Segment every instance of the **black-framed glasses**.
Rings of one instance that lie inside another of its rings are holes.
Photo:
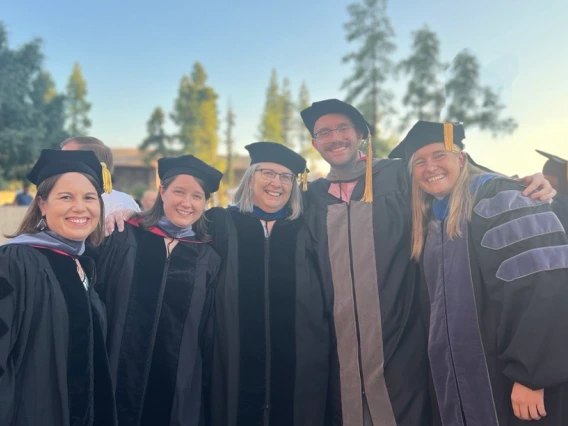
[[[271,182],[272,181],[277,177],[275,176],[279,176],[281,184],[290,184],[294,181],[296,177],[293,174],[289,173],[277,173],[270,169],[258,169],[257,172],[260,172],[262,177],[266,180]]]
[[[321,130],[314,135],[317,140],[324,142],[329,141],[333,137],[333,133],[336,132],[339,137],[344,137],[350,134],[355,127],[354,125],[343,124],[334,129],[328,129],[326,128]]]

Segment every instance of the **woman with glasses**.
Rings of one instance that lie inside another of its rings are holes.
[[[302,194],[295,177],[305,171],[306,160],[280,143],[258,142],[246,146],[252,160],[234,196],[234,204],[227,209],[214,208],[208,212],[214,244],[223,261],[220,281],[216,296],[216,334],[213,359],[211,401],[211,424],[215,426],[306,425],[314,426],[323,425],[327,390],[329,338],[329,325],[311,240],[302,218]]]
[[[227,209],[214,208],[206,212],[207,224],[215,248],[223,261],[215,296],[215,337],[213,347],[212,364],[204,365],[205,383],[211,384],[204,393],[206,424],[214,426],[323,426],[326,406],[330,337],[328,315],[330,303],[328,298],[323,294],[311,239],[302,216],[302,195],[296,177],[306,171],[306,161],[298,154],[278,143],[258,142],[246,146],[252,160],[234,196],[234,204]],[[124,225],[122,218],[129,216],[131,212],[121,211],[108,216],[107,227],[114,227],[114,220],[120,232]]]

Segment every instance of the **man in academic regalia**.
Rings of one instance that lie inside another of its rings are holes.
[[[420,308],[421,292],[418,267],[410,258],[411,226],[410,183],[408,170],[403,162],[389,159],[373,160],[370,147],[366,156],[359,152],[358,145],[365,138],[370,145],[370,126],[356,108],[335,98],[315,103],[301,112],[303,121],[312,136],[312,145],[331,166],[329,175],[310,184],[307,195],[306,221],[314,238],[322,275],[329,310],[333,312],[334,352],[332,356],[330,385],[328,401],[328,425],[425,426],[432,424],[433,417],[429,395],[429,373],[426,330]],[[540,176],[524,193],[529,193],[543,182]]]
[[[312,145],[332,167],[328,176],[310,183],[306,219],[315,241],[324,283],[330,283],[326,291],[334,322],[335,351],[332,357],[330,391],[328,406],[329,425],[413,425],[431,425],[426,334],[419,307],[418,267],[410,258],[410,188],[407,170],[400,161],[374,159],[359,152],[358,145],[363,138],[370,141],[369,126],[357,108],[338,100],[332,99],[314,103],[301,113],[304,123],[312,135]]]

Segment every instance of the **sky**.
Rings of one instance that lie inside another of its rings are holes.
[[[240,1],[115,1],[101,0],[96,2],[20,0],[0,0],[0,20],[7,27],[10,47],[17,47],[35,37],[43,39],[44,67],[51,72],[58,90],[64,90],[74,63],[79,62],[88,85],[88,99],[92,104],[90,133],[112,147],[136,147],[146,136],[146,122],[155,107],[160,106],[167,112],[171,112],[181,76],[190,73],[194,62],[201,61],[208,75],[208,82],[219,94],[220,152],[224,133],[223,121],[229,99],[236,115],[235,139],[238,153],[245,153],[243,146],[255,141],[271,70],[276,69],[280,79],[288,77],[295,97],[302,82],[307,84],[312,101],[346,97],[340,83],[350,74],[350,66],[341,63],[341,58],[356,46],[346,42],[343,25],[348,19],[347,6],[351,1],[336,0]],[[545,159],[533,151],[537,148],[568,159],[568,111],[564,104],[568,97],[568,25],[568,1],[550,0],[539,5],[533,0],[472,0],[456,1],[394,0],[388,3],[388,14],[395,30],[397,49],[392,59],[397,61],[409,55],[412,32],[427,24],[439,36],[443,60],[449,62],[463,49],[471,49],[482,65],[482,82],[499,91],[507,107],[505,114],[516,119],[520,127],[512,135],[494,139],[490,134],[466,130],[466,147],[478,163],[507,174],[527,174],[539,171]],[[398,99],[403,96],[406,80],[401,79],[388,82]]]

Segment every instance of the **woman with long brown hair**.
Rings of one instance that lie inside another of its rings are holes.
[[[19,228],[8,243],[0,247],[0,424],[8,426],[40,425],[51,426],[72,425],[83,426],[116,424],[116,416],[104,341],[106,330],[104,309],[94,289],[95,272],[93,260],[83,255],[86,241],[96,246],[104,239],[103,205],[101,197],[104,179],[102,167],[93,152],[70,152],[44,150],[28,176],[29,180],[37,186],[37,192]]]
[[[210,246],[203,215],[207,200],[219,187],[222,173],[191,155],[158,159],[158,174],[161,181],[160,192],[154,205],[150,210],[137,214],[126,224],[124,232],[112,234],[101,247],[97,263],[98,278],[96,287],[107,307],[109,330],[108,346],[112,379],[115,390],[119,425],[129,426],[146,425],[202,425],[202,389],[207,376],[202,372],[212,345],[211,328],[213,324],[211,317],[213,298],[221,259]]]

